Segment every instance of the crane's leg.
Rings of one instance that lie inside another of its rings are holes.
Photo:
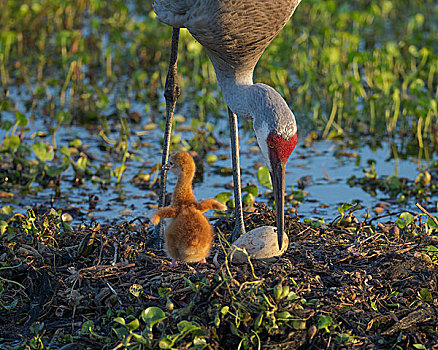
[[[243,219],[243,209],[241,191],[241,181],[240,166],[239,145],[238,128],[238,124],[237,115],[235,114],[228,108],[229,121],[230,125],[231,145],[232,154],[233,172],[234,189],[235,209],[235,226],[231,238],[232,241],[234,241],[246,232]]]
[[[180,88],[177,73],[177,59],[179,35],[179,28],[173,28],[168,71],[165,86],[165,90],[164,94],[166,102],[166,122],[163,146],[162,161],[162,165],[167,164],[169,156],[170,142],[171,138],[173,117],[177,99],[180,95]],[[164,229],[162,220],[157,226],[156,226],[152,235],[146,243],[147,246],[161,248],[162,244],[163,230]],[[164,167],[161,171],[159,203],[159,208],[163,207],[165,203],[166,187],[167,171]]]

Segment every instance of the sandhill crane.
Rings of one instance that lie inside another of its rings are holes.
[[[284,209],[285,165],[297,142],[297,128],[294,115],[285,101],[278,92],[268,85],[253,82],[253,72],[256,64],[268,45],[290,18],[301,0],[155,0],[153,7],[159,21],[173,27],[169,68],[165,88],[166,109],[167,115],[162,160],[162,164],[166,164],[168,160],[172,120],[176,101],[180,94],[177,73],[177,54],[179,35],[179,28],[187,28],[194,38],[198,40],[205,49],[214,67],[219,85],[228,108],[231,138],[236,222],[231,238],[235,240],[245,232],[242,207],[237,115],[244,118],[252,118],[257,141],[269,169],[274,191],[278,244],[281,251],[284,228]],[[166,170],[162,169],[161,180],[160,207],[164,205],[166,178]]]

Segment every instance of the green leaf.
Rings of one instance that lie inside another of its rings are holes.
[[[257,317],[254,323],[255,330],[256,329],[258,329],[261,325],[263,320],[264,312],[265,311],[261,311]]]
[[[270,189],[274,189],[273,188],[269,171],[268,167],[264,166],[261,166],[257,171],[257,177],[261,185],[266,187]]]
[[[333,321],[332,317],[330,316],[320,316],[318,320],[318,329],[320,330],[324,330],[328,333],[330,332],[329,329],[330,325],[332,325]]]
[[[1,235],[6,232],[6,231],[8,227],[8,223],[6,221],[0,220],[0,235]]]
[[[257,186],[252,184],[250,184],[243,188],[242,187],[242,192],[247,192],[255,197],[258,195],[258,191],[259,191]]]
[[[290,292],[290,287],[288,286],[283,286],[281,297],[281,298],[285,298],[288,297],[288,296]]]
[[[112,327],[112,330],[116,335],[118,339],[122,339],[128,335],[128,333],[127,329],[123,327],[117,328]]]
[[[4,206],[0,208],[0,213],[8,215],[12,215],[14,212],[14,208],[12,206],[8,205],[6,206]]]
[[[341,343],[346,343],[355,338],[350,335],[351,334],[345,333],[340,333],[338,336],[338,341]]]
[[[279,283],[275,286],[273,290],[275,299],[278,300],[280,300],[283,293],[282,294],[283,290],[283,287],[281,282]]]
[[[47,174],[48,175],[52,177],[58,176],[59,175],[66,171],[67,171],[70,166],[70,162],[69,158],[65,157],[63,157],[63,163],[59,166],[50,166],[46,164],[45,163],[44,169]]]
[[[338,210],[340,214],[344,215],[345,212],[354,206],[353,204],[347,203],[343,203],[341,207],[338,207]]]
[[[299,299],[296,293],[292,291],[287,295],[287,300],[292,301],[298,300]]]
[[[64,229],[68,232],[73,232],[73,230],[72,226],[68,223],[63,221],[63,224],[62,222]]]
[[[290,313],[288,311],[284,311],[276,314],[277,319],[288,319],[292,317]]]
[[[57,150],[63,155],[67,157],[70,157],[71,153],[69,148],[65,146],[63,146]]]
[[[117,317],[112,320],[122,325],[125,325],[126,323],[124,318],[120,317]]]
[[[214,319],[213,323],[217,329],[219,327],[221,322],[220,318],[218,314],[216,314]]]
[[[47,144],[42,142],[40,142],[32,145],[32,149],[33,149],[38,159],[43,162],[49,161],[53,160],[54,154],[54,153],[50,145]]]
[[[12,135],[4,138],[3,145],[4,148],[11,152],[15,152],[18,148],[20,144],[20,140],[18,136],[16,135]]]
[[[198,322],[182,320],[184,321],[180,321],[177,326],[180,333],[185,334],[196,331],[197,330],[201,330],[201,329],[200,325],[197,323]]]
[[[24,114],[17,112],[16,111],[15,117],[17,122],[20,127],[24,127],[28,124],[28,120]]]
[[[93,321],[89,320],[87,321],[86,321],[82,324],[80,334],[83,335],[89,335],[94,327],[94,325]]]
[[[77,148],[81,147],[82,143],[83,142],[79,139],[76,139],[71,141],[70,140],[69,145],[70,147]]]
[[[428,217],[426,222],[427,226],[431,229],[438,229],[438,225],[435,222],[431,217]],[[436,220],[437,219],[438,221],[438,217],[434,216]]]
[[[244,205],[249,207],[253,205],[255,201],[255,200],[254,196],[250,193],[246,193],[242,198],[243,202]]]
[[[211,133],[213,133],[216,128],[215,124],[208,122],[205,125],[205,126],[208,132],[209,131]]]
[[[137,284],[132,284],[129,289],[130,293],[136,297],[138,297],[143,294],[143,287],[141,285]]]
[[[70,113],[61,111],[57,113],[55,117],[56,121],[60,124],[63,123],[67,123],[67,124],[71,121],[72,117]]]
[[[314,228],[319,228],[319,227],[324,225],[325,223],[323,218],[315,219],[317,218],[306,218],[302,221],[305,223],[310,225]]]
[[[226,207],[227,205],[228,209],[232,210],[235,209],[235,203],[234,199],[231,199],[226,202]]]
[[[171,297],[172,295],[172,289],[167,287],[166,288],[162,287],[161,286],[158,290],[158,293],[160,297],[164,298]]]
[[[83,171],[85,170],[87,166],[88,158],[86,156],[82,156],[75,162],[77,163],[73,163],[78,169]]]
[[[306,321],[302,320],[293,320],[292,323],[293,328],[297,330],[302,330],[306,329]]]
[[[149,344],[149,341],[145,339],[142,335],[134,333],[132,333],[132,335],[136,342],[141,344],[145,344],[145,345]]]
[[[5,120],[6,121],[2,121],[1,125],[1,129],[5,130],[6,131],[10,130],[13,126],[14,125],[11,121]]]
[[[218,193],[214,198],[218,201],[225,204],[229,199],[232,195],[232,193],[230,192],[220,192],[222,193]]]
[[[204,336],[195,336],[193,340],[193,345],[194,343],[195,348],[204,349],[207,344],[207,342]]]
[[[438,248],[434,246],[427,246],[423,248],[423,251],[432,253],[436,253],[438,252]]]
[[[167,336],[162,339],[161,339],[159,343],[159,347],[162,349],[171,349],[173,345],[174,342],[171,340],[169,336]]]
[[[402,229],[408,226],[409,224],[413,222],[413,215],[408,212],[403,212],[400,216],[396,221],[397,226]]]
[[[140,325],[139,320],[137,319],[135,319],[132,321],[125,325],[130,331],[135,331]]]
[[[215,163],[216,162],[218,158],[217,156],[213,154],[209,154],[206,158],[206,162],[211,165]]]
[[[422,288],[419,293],[423,301],[428,302],[432,302],[433,300],[432,293],[426,288]]]
[[[221,311],[220,311],[223,316],[225,316],[229,311],[229,306],[225,306],[221,308]]]
[[[124,99],[120,99],[116,104],[116,106],[117,110],[121,111],[128,110],[130,107],[130,102]]]
[[[427,348],[422,344],[413,344],[413,347],[420,350],[426,350]]]
[[[142,311],[141,316],[142,320],[149,325],[150,329],[157,323],[167,318],[163,310],[162,310],[158,307],[150,307]]]

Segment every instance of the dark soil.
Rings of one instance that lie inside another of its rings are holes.
[[[149,236],[147,224],[137,220],[116,225],[100,225],[96,223],[60,233],[48,225],[45,234],[38,236],[20,235],[20,220],[16,221],[17,235],[11,238],[2,237],[0,245],[0,281],[4,289],[0,296],[0,301],[5,305],[17,304],[9,310],[0,310],[0,349],[22,348],[39,334],[45,347],[52,349],[111,349],[121,343],[112,329],[120,326],[111,320],[120,314],[129,320],[129,315],[138,317],[141,311],[150,306],[159,306],[169,317],[155,327],[153,345],[158,349],[158,341],[165,336],[177,333],[180,320],[196,321],[202,328],[207,342],[206,349],[235,349],[240,345],[256,349],[260,343],[262,349],[438,349],[438,256],[425,252],[427,246],[438,246],[437,231],[428,234],[401,229],[391,224],[351,223],[342,227],[333,225],[317,228],[302,223],[296,218],[287,217],[286,224],[291,243],[286,254],[272,262],[251,261],[253,265],[234,265],[226,263],[223,245],[218,239],[207,264],[182,265],[174,270],[162,250],[148,250],[144,244]],[[274,223],[274,211],[257,204],[257,210],[246,215],[247,229]],[[295,293],[296,297],[276,299],[273,290],[280,282]],[[216,221],[215,227],[225,235],[232,231],[232,219],[223,218]],[[129,289],[134,285],[140,285],[144,292],[137,297]],[[190,347],[190,337],[185,337],[176,347],[183,348]],[[82,327],[85,321],[92,321],[94,335]],[[50,215],[38,215],[37,222],[50,222]],[[277,315],[282,310],[290,313],[286,322]],[[219,312],[228,305],[233,315]],[[40,330],[35,332],[35,322],[39,322]],[[168,297],[163,297],[163,289],[168,291]],[[255,319],[262,313],[263,321]]]

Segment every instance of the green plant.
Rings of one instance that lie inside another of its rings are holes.
[[[121,341],[116,348],[124,347],[133,349],[138,347],[140,344],[145,346],[148,348],[153,348],[157,344],[158,340],[154,339],[153,331],[153,327],[160,322],[166,319],[167,317],[161,309],[157,307],[149,307],[141,312],[140,319],[136,318],[129,322],[128,322],[122,317],[117,317],[112,320],[122,326],[118,328],[114,327],[112,328],[117,337]],[[144,324],[139,323],[141,319]],[[144,329],[142,331],[140,327]]]

